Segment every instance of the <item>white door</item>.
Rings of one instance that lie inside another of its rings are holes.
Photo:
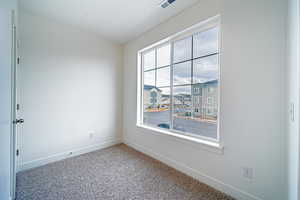
[[[17,63],[18,65],[17,58],[17,29],[15,15],[14,10],[12,13],[12,28],[11,26],[12,32],[12,84],[12,131],[11,142],[12,140],[11,147],[11,196],[14,200],[16,197],[16,178],[17,158],[19,150],[17,150],[17,126],[18,126],[24,122],[24,120],[18,118],[17,111],[19,106],[17,103]]]

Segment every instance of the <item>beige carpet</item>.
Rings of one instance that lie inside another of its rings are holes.
[[[122,144],[105,149],[89,153],[79,156],[67,159],[23,172],[17,173],[17,200],[130,200],[164,200],[234,200],[232,198],[173,169],[162,163],[134,150],[126,145]]]

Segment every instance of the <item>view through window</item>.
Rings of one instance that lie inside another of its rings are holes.
[[[142,99],[143,105],[143,117],[142,122],[144,125],[166,129],[182,134],[218,139],[217,127],[218,111],[219,65],[219,26],[215,26],[208,29],[198,32],[177,40],[168,42],[153,48],[142,53],[143,85],[143,95]]]

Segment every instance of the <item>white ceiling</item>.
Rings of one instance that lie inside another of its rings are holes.
[[[58,20],[64,23],[79,27],[91,31],[96,32],[108,39],[120,43],[124,43],[135,38],[145,32],[178,13],[184,9],[198,2],[198,0],[178,0],[165,9],[158,6],[161,0],[19,0],[21,8],[35,14],[45,16],[51,19]]]

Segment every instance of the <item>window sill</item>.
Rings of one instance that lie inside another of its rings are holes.
[[[137,124],[137,127],[140,128],[152,131],[149,133],[158,133],[161,135],[169,136],[174,138],[181,142],[187,142],[192,145],[197,145],[196,148],[200,147],[200,148],[213,153],[222,154],[224,153],[224,148],[219,142],[215,142],[202,139],[184,135],[182,135],[178,133],[173,132],[164,130],[157,128],[151,127],[144,125]]]

